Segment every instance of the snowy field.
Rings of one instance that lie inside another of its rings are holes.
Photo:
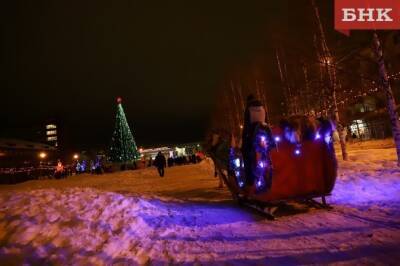
[[[129,171],[99,176],[85,175],[71,177],[66,180],[36,180],[14,185],[0,185],[0,265],[7,265],[157,265],[307,265],[311,264],[368,265],[400,265],[400,171],[395,162],[395,150],[389,140],[350,145],[350,161],[340,162],[339,176],[333,194],[328,200],[333,206],[333,210],[322,210],[302,208],[282,212],[276,221],[270,221],[247,209],[239,207],[232,202],[227,191],[217,189],[218,182],[213,176],[212,166],[209,162],[167,169],[165,178],[157,177],[155,169]]]

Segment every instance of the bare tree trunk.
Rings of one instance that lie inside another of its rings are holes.
[[[240,116],[240,108],[236,95],[236,93],[233,82],[234,81],[230,80],[230,84],[233,101],[233,105],[235,105],[231,108],[233,109],[235,118],[236,118],[234,124],[234,129],[233,133],[236,137],[237,134],[240,130],[241,121]]]
[[[288,110],[289,115],[295,115],[296,113],[296,107],[294,99],[294,94],[292,93],[292,89],[291,85],[292,85],[289,79],[286,62],[285,59],[285,55],[283,52],[283,73],[286,87],[287,91]]]
[[[307,67],[305,63],[303,61],[302,63],[302,67],[305,83],[305,91],[304,95],[305,95],[304,101],[305,114],[309,114],[311,113],[310,100],[310,89],[308,75]]]
[[[386,102],[392,128],[392,132],[396,147],[398,163],[398,166],[400,166],[400,125],[399,116],[396,110],[396,104],[388,76],[383,56],[383,52],[381,44],[377,33],[374,33],[373,37],[373,41],[374,51],[376,55],[380,78],[382,83],[382,87],[385,93],[387,102]]]
[[[239,99],[240,105],[240,125],[242,128],[244,121],[244,116],[245,106],[243,97],[242,93],[242,89],[239,81],[239,85],[237,87],[237,91]]]
[[[323,60],[327,70],[331,89],[334,111],[334,117],[336,124],[339,137],[343,160],[348,160],[348,155],[346,145],[346,132],[344,127],[340,121],[339,112],[337,104],[336,93],[336,71],[333,58],[327,45],[325,35],[320,18],[318,7],[316,5],[314,0],[311,0],[314,9],[318,24],[319,28],[320,36],[322,43],[322,50]]]
[[[324,71],[323,72],[322,64],[320,63],[319,66],[318,71],[319,69],[319,83],[320,93],[321,93],[320,97],[317,97],[318,100],[315,106],[315,110],[316,109],[322,114],[324,108],[325,94],[325,88],[323,75]],[[321,62],[321,55],[320,56],[319,46],[317,42],[317,37],[318,36],[314,35],[314,46],[316,53],[316,55],[319,63],[320,62]],[[319,109],[316,108],[318,107]]]
[[[229,98],[229,93],[225,90],[223,91],[221,103],[223,106],[222,110],[224,119],[224,122],[221,123],[226,125],[225,129],[229,132],[232,133],[235,128],[235,124],[234,119],[235,119],[234,112],[231,107],[231,102]]]
[[[339,114],[336,96],[336,90],[333,91],[334,112],[334,117],[337,125],[337,129],[339,136],[339,141],[341,146],[342,156],[343,160],[348,160],[348,155],[346,145],[346,138],[347,132],[346,130],[340,122]]]
[[[283,91],[285,103],[286,103],[287,111],[288,114],[291,114],[291,106],[287,84],[283,73],[279,56],[278,50],[276,50],[276,58],[281,82],[284,90]]]
[[[264,85],[266,84],[264,83],[266,82],[262,81],[261,94],[262,100],[266,110],[266,121],[268,125],[270,122],[270,117],[269,108],[266,95],[266,89]]]
[[[261,97],[259,85],[257,77],[255,80],[255,89],[257,100],[258,98],[261,102]]]
[[[335,65],[331,66],[327,65],[330,75],[330,79],[332,86],[332,96],[333,104],[334,118],[336,123],[337,129],[339,136],[339,140],[341,148],[343,161],[344,160],[348,160],[348,155],[346,145],[346,139],[347,131],[341,123],[340,121],[339,112],[336,93],[337,91],[337,85],[336,72]],[[333,58],[332,60],[332,65],[333,63]]]

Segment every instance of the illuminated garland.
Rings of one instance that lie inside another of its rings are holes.
[[[115,128],[112,138],[109,153],[109,158],[111,162],[126,162],[139,159],[140,155],[139,153],[134,139],[129,126],[121,103],[122,101],[120,97],[117,100],[118,105],[117,106],[117,110]]]

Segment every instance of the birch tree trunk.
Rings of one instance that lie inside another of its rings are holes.
[[[375,53],[379,71],[380,79],[382,83],[382,87],[385,93],[386,97],[387,110],[389,114],[390,119],[392,128],[392,133],[396,147],[397,155],[398,166],[400,166],[400,125],[399,116],[396,110],[396,104],[388,76],[383,56],[383,52],[381,44],[377,33],[374,33],[373,38],[373,45]]]
[[[329,79],[330,87],[332,95],[333,105],[334,118],[336,123],[337,131],[338,131],[343,160],[348,160],[348,155],[346,145],[346,132],[344,126],[341,124],[337,102],[336,93],[336,87],[337,83],[336,78],[336,66],[326,41],[325,35],[322,24],[320,19],[319,10],[316,5],[314,0],[310,0],[314,9],[318,24],[321,39],[322,43],[322,50],[323,62],[325,65]]]

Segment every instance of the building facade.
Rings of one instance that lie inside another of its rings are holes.
[[[349,108],[348,107],[347,115],[349,123],[349,133],[351,138],[361,140],[377,139],[381,139],[390,137],[392,133],[391,130],[390,120],[386,110],[384,100],[377,96],[367,96],[362,98],[356,103]]]

